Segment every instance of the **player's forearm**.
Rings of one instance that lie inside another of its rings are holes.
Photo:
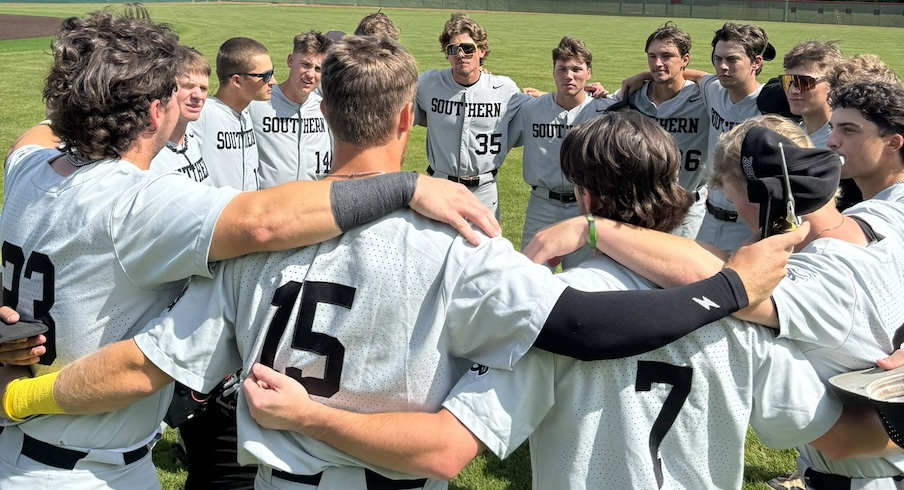
[[[631,270],[662,287],[674,287],[688,284],[708,278],[717,273],[724,267],[724,258],[716,255],[695,241],[669,234],[605,219],[597,218],[597,248]]]
[[[210,262],[255,252],[284,250],[320,242],[339,235],[343,231],[371,221],[408,205],[414,195],[418,175],[411,173],[395,173],[366,179],[336,182],[294,182],[255,192],[239,194],[223,210],[216,225],[209,255]]]
[[[700,81],[704,76],[708,75],[708,73],[703,71],[691,69],[685,69],[683,74],[685,79],[696,83]]]
[[[830,459],[834,460],[852,458],[873,458],[882,457],[902,452],[902,449],[890,441],[874,407],[862,405],[863,406],[846,406],[838,420],[831,430],[810,444]]]
[[[407,413],[361,414],[321,406],[320,410],[313,410],[299,424],[303,433],[326,443],[348,454],[378,466],[414,475],[448,480],[453,478],[486,447],[450,413],[444,409],[437,413]]]
[[[17,149],[27,145],[36,145],[48,148],[56,148],[60,142],[59,138],[55,135],[49,126],[45,124],[40,124],[25,131],[13,144],[8,151],[7,156]]]
[[[89,414],[110,412],[126,407],[150,395],[170,383],[172,379],[149,361],[132,339],[112,344],[65,367],[60,373],[53,387],[53,396],[56,402],[65,413],[74,414]]]

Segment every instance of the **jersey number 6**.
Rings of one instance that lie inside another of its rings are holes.
[[[658,485],[661,489],[664,482],[659,454],[659,448],[663,439],[675,421],[683,404],[689,395],[691,387],[693,369],[689,367],[677,366],[665,363],[652,361],[638,361],[635,389],[639,392],[644,391],[651,391],[653,383],[660,383],[672,385],[672,388],[663,404],[662,408],[652,427],[649,442],[650,452]]]
[[[344,358],[345,348],[338,339],[323,333],[313,332],[315,313],[319,303],[326,303],[350,309],[354,300],[356,289],[345,285],[325,282],[300,282],[292,281],[276,289],[272,304],[279,307],[270,324],[263,344],[260,362],[273,369],[279,343],[287,327],[292,309],[301,293],[301,302],[295,325],[295,329],[291,345],[293,349],[302,350],[325,356],[326,362],[324,378],[304,377],[300,368],[287,367],[285,374],[300,382],[310,394],[329,398],[339,391]]]

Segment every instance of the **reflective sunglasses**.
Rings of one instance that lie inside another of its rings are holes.
[[[460,50],[466,56],[471,56],[477,51],[478,47],[476,43],[460,43],[456,44],[448,44],[445,48],[445,52],[446,56],[456,56]]]
[[[235,75],[240,75],[252,77],[256,77],[261,79],[263,83],[268,83],[272,78],[274,74],[274,68],[262,73],[235,73]]]
[[[778,77],[784,90],[787,91],[793,83],[801,92],[813,90],[818,83],[825,81],[826,77],[813,78],[815,77],[804,75],[793,75],[783,74]]]

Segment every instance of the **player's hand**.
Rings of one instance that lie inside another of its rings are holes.
[[[34,364],[38,362],[40,356],[46,352],[46,348],[43,345],[47,340],[44,334],[30,338],[6,343],[0,343],[0,362],[4,365],[14,365],[25,366]],[[7,306],[2,306],[0,309],[0,321],[6,324],[10,325],[19,321],[19,314],[13,309]]]
[[[592,82],[594,83],[587,84],[584,89],[590,96],[597,99],[601,98],[605,98],[609,96],[609,92],[598,82]]]
[[[466,239],[471,243],[477,246],[480,242],[479,236],[471,226],[471,222],[482,230],[487,236],[494,237],[501,235],[501,228],[493,213],[463,185],[446,180],[420,175],[414,195],[409,205],[413,210],[426,217],[451,225]]]
[[[532,97],[536,98],[546,94],[548,92],[544,92],[532,87],[526,87],[522,89],[522,93],[523,93]]]
[[[311,400],[307,391],[298,381],[259,363],[255,363],[243,383],[243,388],[251,415],[258,424],[265,428],[277,430],[299,431],[305,412],[305,406],[317,403]]]
[[[885,370],[890,370],[895,369],[899,367],[904,366],[904,349],[900,348],[884,359],[880,359],[876,362],[879,367]]]
[[[731,258],[726,262],[725,267],[733,269],[740,277],[744,285],[750,305],[755,305],[769,298],[773,290],[786,275],[785,267],[788,259],[795,246],[802,242],[806,237],[810,227],[808,222],[805,222],[795,230],[789,233],[774,235],[749,245],[739,248]]]
[[[537,232],[529,244],[524,248],[523,252],[529,259],[538,264],[546,264],[553,267],[559,264],[564,256],[587,245],[588,223],[584,216],[579,216],[546,227]]]
[[[622,100],[630,94],[642,88],[644,81],[651,79],[650,72],[644,72],[625,79],[622,83],[621,89],[619,93]]]

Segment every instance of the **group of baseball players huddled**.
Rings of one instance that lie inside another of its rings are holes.
[[[422,72],[398,41],[399,31],[382,11],[363,18],[354,34],[306,32],[295,37],[286,80],[277,85],[270,56],[263,44],[243,36],[224,41],[216,56],[217,93],[207,97],[211,65],[138,4],[64,20],[52,43],[52,60],[43,93],[49,119],[23,133],[7,153],[1,232],[4,331],[0,348],[3,420],[0,436],[0,489],[159,489],[150,453],[166,422],[180,431],[191,489],[439,489],[486,448],[503,459],[529,439],[534,489],[740,489],[747,426],[769,447],[798,449],[797,472],[766,483],[771,489],[904,489],[904,456],[885,413],[831,388],[830,378],[850,371],[903,365],[904,319],[904,179],[904,87],[896,74],[872,54],[843,58],[836,42],[809,41],[793,46],[783,59],[784,74],[763,85],[756,76],[777,53],[761,26],[726,23],[714,32],[711,55],[714,75],[687,69],[692,39],[672,21],[653,31],[644,44],[650,70],[629,79],[611,96],[592,79],[592,55],[581,40],[567,36],[551,51],[555,91],[544,94],[487,71],[488,33],[467,14],[452,14],[438,40],[451,68]],[[510,148],[524,146],[523,176],[531,188],[520,254],[499,233],[496,175]],[[427,175],[400,171],[412,126],[426,125]]]

